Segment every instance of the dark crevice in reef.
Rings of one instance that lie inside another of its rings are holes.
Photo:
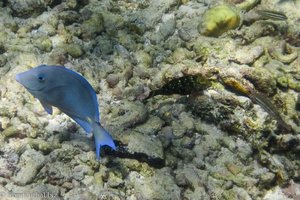
[[[2,54],[6,52],[5,48],[3,47],[5,46],[0,45],[0,54]]]
[[[55,0],[51,3],[50,7],[53,8],[58,5],[62,3],[62,0]]]
[[[79,8],[83,7],[89,3],[89,0],[77,0],[77,5],[75,9],[76,10]],[[55,0],[51,3],[50,7],[53,8],[58,5],[62,4],[63,1],[61,0]]]
[[[150,166],[159,169],[165,167],[165,163],[164,159],[151,157],[146,154],[142,153],[136,153],[138,152],[133,153],[129,152],[128,153],[127,146],[115,140],[117,148],[115,151],[110,148],[103,148],[102,151],[103,155],[109,155],[115,157],[133,159],[137,160],[140,162],[144,162],[148,164]]]
[[[8,0],[3,0],[2,3],[3,7],[6,7],[8,4]],[[0,5],[1,7],[1,3]]]

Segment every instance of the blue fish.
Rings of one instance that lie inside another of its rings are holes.
[[[84,77],[73,71],[62,66],[57,66],[41,65],[24,72],[16,75],[16,80],[21,84],[36,98],[40,101],[47,113],[52,114],[52,106],[56,107],[70,117],[82,127],[87,133],[93,132],[94,138],[95,139],[96,153],[97,160],[100,160],[100,150],[101,146],[107,145],[115,150],[116,148],[113,140],[109,133],[100,125],[98,105],[96,94],[92,87]]]

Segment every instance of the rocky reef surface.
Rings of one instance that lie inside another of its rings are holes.
[[[285,0],[226,0],[222,1],[178,0],[125,0],[6,0],[0,2],[0,177],[0,189],[1,199],[89,199],[137,200],[216,199],[263,199],[300,199],[300,94],[300,46],[299,1]],[[14,80],[15,74],[43,63],[53,65],[63,65],[79,72],[88,80],[96,91],[100,106],[101,121],[117,142],[117,150],[103,149],[100,163],[96,159],[93,140],[76,123],[58,110],[49,116],[38,102]]]

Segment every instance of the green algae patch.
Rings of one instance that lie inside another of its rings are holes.
[[[61,147],[60,146],[60,144],[55,144],[51,143],[51,145],[49,142],[39,139],[33,139],[29,140],[29,145],[34,149],[38,151],[40,151],[44,154],[46,154],[50,153],[53,149]]]
[[[77,44],[68,44],[67,46],[66,44],[65,51],[74,58],[78,58],[82,56],[84,53],[84,52],[81,46]]]
[[[83,38],[88,39],[90,39],[94,37],[98,34],[104,30],[104,23],[102,14],[93,14],[90,18],[86,20],[82,23],[83,37]]]
[[[14,127],[15,126],[11,126],[7,128],[2,132],[2,134],[5,138],[8,137],[12,137],[19,133],[19,130]]]
[[[241,20],[239,15],[237,11],[236,11],[232,8],[226,5],[220,5],[207,10],[204,14],[203,19],[201,23],[199,24],[198,29],[199,33],[206,36],[210,36],[217,37],[221,35],[227,31],[230,30],[237,28],[239,25]]]
[[[41,37],[42,38],[38,38],[36,42],[36,46],[41,50],[46,52],[50,52],[52,49],[52,42],[49,38]]]

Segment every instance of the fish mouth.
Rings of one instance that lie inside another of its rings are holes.
[[[31,93],[36,92],[41,90],[43,89],[38,89],[34,90],[29,88],[25,86],[24,87]]]
[[[37,92],[45,89],[46,87],[47,86],[41,87],[43,88],[33,89],[28,87],[22,84],[29,92]]]
[[[34,89],[30,88],[24,84],[22,83],[20,74],[16,74],[15,79],[15,80],[23,86],[30,92],[34,92],[39,91],[44,89],[45,87],[40,88],[38,89]]]
[[[21,81],[20,78],[21,80],[20,74],[16,74],[15,79],[17,82],[21,83]]]

